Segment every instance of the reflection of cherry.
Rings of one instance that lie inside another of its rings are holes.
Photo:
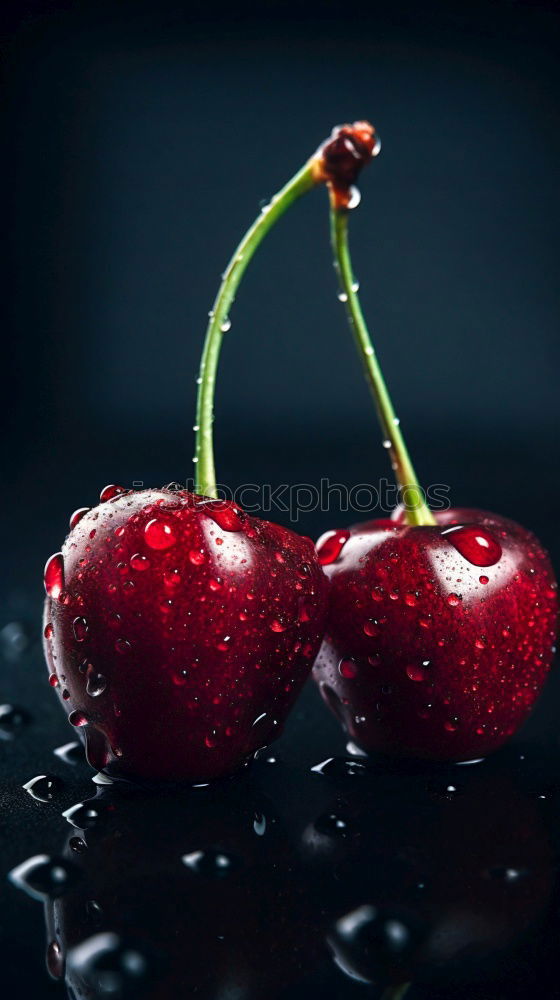
[[[320,941],[309,913],[302,874],[294,867],[298,862],[269,803],[246,782],[236,780],[228,785],[196,790],[186,797],[133,795],[116,797],[109,788],[87,804],[101,813],[97,825],[92,821],[86,830],[72,829],[65,852],[77,871],[76,881],[65,895],[47,903],[48,967],[79,997],[96,1000],[109,994],[101,990],[104,976],[111,976],[116,996],[160,1000],[193,995],[203,1000],[242,996],[248,1000],[272,1000],[317,963]]]
[[[287,529],[247,516],[232,503],[203,499],[185,491],[156,490],[127,493],[114,489],[97,508],[82,514],[68,536],[61,553],[48,563],[46,573],[45,646],[51,681],[72,724],[84,735],[88,759],[94,767],[119,775],[158,779],[203,781],[234,770],[257,749],[275,739],[306,678],[322,637],[327,584],[310,541]]]
[[[318,895],[332,922],[326,938],[337,963],[348,975],[369,981],[454,986],[465,983],[514,980],[523,969],[537,967],[558,933],[553,912],[549,913],[555,880],[555,860],[536,800],[521,790],[513,779],[510,766],[498,770],[488,763],[423,771],[375,772],[365,762],[333,760],[323,764],[320,780],[331,786],[331,800],[303,831],[302,850],[310,868],[314,868]]]
[[[509,520],[474,510],[450,510],[438,516],[438,526],[408,526],[401,512],[395,520],[375,521],[353,527],[350,532],[329,532],[318,544],[319,557],[332,584],[329,629],[313,671],[324,698],[341,720],[356,743],[369,750],[443,759],[464,759],[484,755],[504,742],[522,723],[538,695],[551,663],[557,608],[556,586],[548,557],[533,535]]]
[[[331,580],[332,599],[326,638],[313,671],[324,698],[358,744],[367,750],[444,759],[464,759],[486,753],[503,743],[523,722],[540,691],[552,660],[558,604],[555,579],[547,554],[532,534],[503,517],[474,510],[451,510],[436,518],[426,505],[361,311],[348,248],[348,206],[340,196],[347,179],[337,172],[330,180],[332,240],[341,293],[377,408],[385,448],[389,451],[404,505],[394,517],[327,533],[318,542],[319,558]]]

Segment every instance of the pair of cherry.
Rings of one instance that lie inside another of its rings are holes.
[[[58,692],[71,724],[83,735],[90,764],[115,776],[203,782],[231,772],[277,736],[313,665],[322,695],[357,745],[365,749],[411,756],[463,760],[484,755],[504,742],[525,719],[541,688],[551,663],[557,611],[556,582],[546,553],[532,534],[505,518],[475,510],[450,510],[436,517],[426,508],[365,327],[346,243],[349,210],[357,200],[354,185],[359,170],[379,151],[375,129],[362,122],[340,127],[263,211],[235,251],[212,310],[201,364],[197,413],[196,492],[167,488],[134,492],[112,485],[102,491],[99,506],[74,512],[62,551],[51,557],[45,569],[45,649],[51,685]],[[273,224],[295,199],[322,182],[330,191],[333,243],[342,292],[376,402],[385,440],[405,502],[392,517],[325,534],[317,545],[286,528],[246,515],[236,504],[216,499],[212,438],[213,398],[221,338],[229,326],[229,310],[250,257]]]

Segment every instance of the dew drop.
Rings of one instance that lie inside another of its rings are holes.
[[[85,515],[89,512],[91,508],[87,507],[83,507],[75,510],[72,514],[69,521],[69,526],[70,530],[73,530]]]
[[[231,321],[228,316],[221,324],[220,327],[221,332],[224,333],[228,332],[231,328]]]
[[[216,499],[216,500],[204,500],[198,507],[203,513],[208,515],[222,530],[230,532],[242,531],[244,515],[240,508],[228,501]]]
[[[164,521],[154,518],[147,523],[144,529],[144,534],[147,545],[154,550],[165,550],[173,546],[176,541],[176,537],[170,525]]]
[[[206,557],[203,551],[199,549],[192,549],[189,553],[189,560],[192,564],[197,566],[202,565],[205,561]]]
[[[489,578],[484,575],[480,575],[479,580],[480,584],[485,585],[489,583]]]
[[[150,568],[150,563],[149,559],[145,556],[144,556],[139,553],[135,553],[130,559],[130,566],[133,570],[141,572],[146,570]]]
[[[122,486],[117,485],[113,484],[109,484],[101,490],[100,495],[100,502],[104,503],[114,498],[127,492]]]
[[[68,718],[69,723],[73,726],[79,728],[83,727],[88,725],[88,720],[87,716],[83,713],[77,710],[71,712]]]
[[[342,530],[340,531],[330,531],[326,533],[318,540],[316,548],[319,561],[321,565],[329,565],[336,561],[340,556],[344,546],[350,536],[349,530]]]
[[[453,526],[442,532],[442,537],[449,541],[464,558],[475,566],[491,566],[498,562],[502,554],[501,545],[489,531],[481,526],[468,525],[466,526]]]
[[[338,667],[340,675],[347,679],[354,679],[357,675],[358,672],[356,662],[350,658],[345,659],[341,659]]]
[[[80,874],[77,868],[70,862],[65,859],[42,854],[34,856],[10,871],[8,877],[11,883],[16,887],[24,891],[33,898],[41,901],[49,898],[53,899],[62,896],[75,882]]]
[[[98,697],[106,690],[107,684],[106,678],[101,674],[96,671],[92,665],[90,665],[87,671],[86,692],[91,697]]]
[[[61,552],[57,552],[47,560],[44,571],[44,583],[46,594],[53,599],[58,599],[64,589],[64,567],[63,556]]]
[[[458,606],[461,602],[461,597],[454,593],[450,593],[447,597],[447,603],[450,607],[454,607]]]
[[[131,646],[130,641],[122,637],[118,637],[115,643],[115,650],[121,654],[126,654],[130,652]]]
[[[64,972],[64,956],[60,945],[55,938],[49,944],[47,948],[46,959],[47,970],[53,979],[61,979]]]
[[[430,660],[426,660],[419,664],[411,664],[406,668],[406,672],[409,679],[415,682],[422,682],[426,680],[430,665]]]
[[[74,636],[77,642],[82,642],[86,640],[89,630],[89,626],[86,619],[80,616],[74,619],[72,626]]]
[[[31,779],[22,786],[34,800],[41,802],[51,802],[61,790],[63,786],[62,780],[55,775],[39,775]]]
[[[49,622],[45,627],[44,632],[44,637],[47,639],[51,639],[54,633],[54,629],[53,624]]]
[[[376,621],[372,619],[368,619],[363,625],[363,632],[369,637],[374,637],[378,635],[379,629]]]

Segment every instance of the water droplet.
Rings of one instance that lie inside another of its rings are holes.
[[[404,601],[407,606],[412,607],[416,606],[418,600],[416,594],[412,593],[406,593],[404,599]]]
[[[357,676],[358,670],[356,662],[350,658],[345,659],[341,659],[338,667],[340,675],[347,679],[353,679]]]
[[[147,958],[134,946],[130,946],[116,934],[111,932],[102,932],[87,938],[70,950],[67,957],[68,980],[73,982],[77,980],[85,985],[85,991],[81,995],[90,997],[94,1000],[111,997],[120,1000],[125,997],[137,997],[139,988],[144,993],[142,983],[149,976],[150,968]]]
[[[87,621],[84,617],[79,616],[74,619],[72,626],[74,636],[77,642],[82,642],[86,640],[89,631],[89,627]]]
[[[205,561],[206,557],[204,552],[200,549],[194,549],[189,552],[189,558],[190,562],[194,565],[202,565]]]
[[[141,572],[146,570],[150,568],[150,563],[149,559],[145,556],[144,556],[139,553],[135,553],[130,559],[130,566],[133,570]]]
[[[409,679],[415,682],[423,682],[427,678],[430,665],[430,660],[425,660],[420,664],[411,664],[406,668],[406,672]]]
[[[349,190],[349,198],[346,206],[348,210],[352,210],[358,207],[361,201],[361,194],[359,190],[356,186],[352,185]]]
[[[75,741],[72,741],[54,749],[53,752],[57,757],[65,763],[73,765],[84,762],[85,760],[84,752],[82,744]]]
[[[351,290],[355,293],[359,292],[360,284],[358,280],[354,280],[351,285]]]
[[[480,650],[484,650],[486,647],[486,641],[482,638],[480,637],[476,639],[474,644],[476,649]]]
[[[367,774],[368,769],[366,764],[358,760],[349,760],[334,757],[336,758],[329,758],[319,764],[312,767],[311,771],[334,779],[359,776],[363,776]]]
[[[254,831],[257,836],[262,836],[265,834],[267,825],[266,817],[265,814],[255,813],[253,821],[253,827]]]
[[[115,643],[115,647],[116,651],[123,655],[129,653],[132,647],[130,641],[122,637],[118,637]]]
[[[11,883],[16,887],[24,891],[31,897],[41,901],[48,898],[57,898],[63,895],[77,880],[81,873],[71,862],[65,859],[42,854],[30,858],[9,872],[8,877]]]
[[[284,622],[277,618],[276,618],[271,621],[270,626],[271,630],[278,633],[284,632],[288,626]]]
[[[84,830],[90,829],[98,824],[103,817],[104,811],[102,807],[91,802],[80,802],[63,811],[62,816],[71,825],[77,829]]]
[[[485,585],[489,583],[489,579],[487,576],[483,575],[479,577],[479,580],[480,584]]]
[[[231,328],[231,322],[228,316],[221,324],[220,327],[221,332],[224,333],[228,332]]]
[[[212,849],[206,850],[197,850],[184,855],[182,858],[183,864],[191,871],[198,875],[213,878],[221,878],[229,874],[239,866],[239,862],[230,855],[218,850]]]
[[[122,486],[117,485],[113,484],[109,484],[101,490],[100,495],[100,502],[104,503],[114,498],[127,492]]]
[[[167,523],[154,517],[147,523],[144,529],[144,534],[147,545],[154,550],[165,550],[173,546],[176,542],[176,537],[171,526]]]
[[[64,956],[60,945],[55,938],[49,944],[47,948],[46,959],[47,970],[53,979],[61,979],[64,972]]]
[[[478,525],[469,525],[465,526],[453,526],[442,532],[442,537],[449,541],[464,558],[475,566],[491,566],[498,562],[502,554],[502,549],[500,544],[488,530]]]
[[[68,718],[69,723],[73,726],[79,728],[83,727],[87,725],[89,720],[82,712],[76,710],[71,712]]]
[[[344,303],[347,302],[348,298],[347,294],[343,291],[339,291],[338,296],[339,301]]]
[[[55,775],[39,775],[31,779],[22,786],[34,800],[41,802],[51,802],[61,790],[63,786],[62,780]]]
[[[383,448],[387,450],[391,448],[391,441],[388,439],[383,439],[382,444]]]
[[[447,597],[447,603],[450,607],[454,607],[458,606],[461,602],[461,597],[454,593],[450,593]]]
[[[164,571],[163,577],[164,583],[166,587],[173,590],[180,585],[181,581],[181,577],[179,571],[176,569],[173,569]]]
[[[342,530],[340,531],[330,531],[324,534],[318,541],[316,546],[318,558],[321,565],[329,565],[336,561],[340,556],[343,548],[350,536],[349,530]]]
[[[97,697],[104,693],[107,687],[107,682],[105,677],[96,671],[94,667],[90,664],[88,667],[87,672],[86,693],[91,697]]]
[[[57,552],[47,560],[44,571],[44,585],[47,596],[57,600],[64,589],[64,569],[63,556],[61,552]]]
[[[238,506],[228,501],[217,499],[203,500],[198,506],[199,510],[210,517],[223,531],[234,532],[242,530],[244,518],[244,514]]]
[[[54,629],[53,624],[49,622],[45,627],[44,632],[44,637],[47,639],[51,639],[54,633]]]
[[[377,621],[373,619],[368,619],[363,625],[363,632],[369,637],[374,637],[378,635],[379,630]]]
[[[457,731],[459,727],[459,720],[457,716],[455,716],[445,721],[444,726],[445,730],[451,733],[453,733]]]
[[[59,686],[59,681],[58,676],[55,674],[57,673],[53,673],[49,675],[49,682],[50,686],[54,688]]]

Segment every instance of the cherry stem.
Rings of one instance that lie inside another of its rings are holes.
[[[228,265],[210,314],[199,372],[195,431],[196,435],[194,463],[195,467],[195,489],[198,494],[216,498],[217,490],[213,441],[213,424],[216,375],[223,338],[230,326],[229,313],[242,277],[256,250],[265,236],[293,202],[318,184],[315,161],[312,157],[294,176],[266,205],[240,242]]]
[[[331,197],[331,239],[335,257],[335,266],[339,279],[341,291],[340,297],[345,304],[347,315],[375,402],[384,437],[383,444],[390,453],[392,464],[400,491],[407,523],[414,526],[435,525],[435,520],[424,499],[424,493],[419,484],[403,438],[397,418],[370,337],[357,292],[358,285],[354,277],[348,242],[348,208],[338,206],[336,200]]]

